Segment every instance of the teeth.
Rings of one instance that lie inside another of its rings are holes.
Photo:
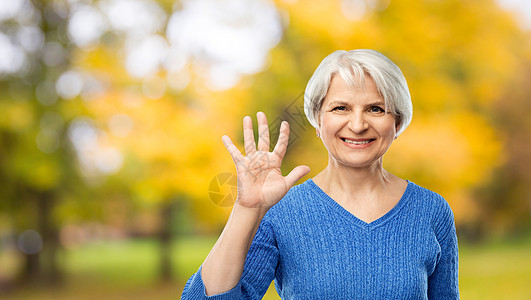
[[[371,142],[371,140],[359,141],[354,141],[346,139],[342,139],[347,143],[358,145],[366,144]]]

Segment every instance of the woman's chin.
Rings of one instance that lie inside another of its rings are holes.
[[[357,158],[345,157],[346,158],[334,159],[336,163],[333,164],[339,167],[345,167],[349,168],[362,169],[373,168],[378,166],[381,165],[381,157],[372,158],[368,158],[358,157]]]

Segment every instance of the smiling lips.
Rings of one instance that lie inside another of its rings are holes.
[[[341,139],[347,146],[352,147],[361,148],[359,147],[367,146],[372,143],[375,139],[353,139],[341,138]]]

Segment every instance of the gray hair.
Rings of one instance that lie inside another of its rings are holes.
[[[380,94],[384,98],[386,111],[389,111],[395,115],[399,123],[397,135],[401,134],[410,123],[412,118],[412,105],[411,98],[406,80],[400,69],[388,58],[382,54],[376,51],[367,49],[360,49],[351,51],[339,50],[336,51],[324,58],[310,79],[307,85],[304,96],[304,110],[308,120],[313,127],[319,128],[319,112],[329,87],[333,74],[339,74],[348,85],[353,87],[358,86],[364,82],[366,74],[371,77],[374,81]]]

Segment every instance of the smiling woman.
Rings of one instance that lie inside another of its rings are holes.
[[[343,79],[348,87],[353,88],[360,88],[363,92],[366,75],[371,79],[377,90],[377,94],[373,100],[379,100],[384,102],[385,106],[385,110],[395,114],[398,119],[399,125],[397,135],[404,131],[411,121],[412,115],[412,106],[411,99],[407,83],[400,69],[391,61],[386,57],[379,53],[373,50],[362,49],[349,51],[339,50],[332,53],[323,60],[309,81],[305,93],[305,112],[309,121],[314,127],[318,128],[318,118],[321,107],[331,84],[333,75],[337,75]]]
[[[458,299],[458,249],[453,213],[445,199],[436,193],[394,175],[383,169],[383,156],[396,138],[411,123],[412,105],[406,81],[399,68],[385,56],[373,50],[336,51],[323,60],[308,83],[305,95],[305,113],[328,151],[328,166],[314,177],[299,185],[292,185],[309,172],[308,166],[298,166],[285,177],[280,172],[289,139],[289,124],[282,122],[278,141],[273,151],[269,151],[269,130],[265,114],[258,112],[259,137],[257,146],[254,139],[251,118],[247,116],[243,119],[245,157],[226,135],[222,139],[237,168],[238,196],[231,215],[223,232],[200,268],[188,281],[181,299],[203,299],[212,296],[216,299],[257,299],[262,298],[273,278],[279,295],[286,299]]]
[[[353,167],[359,167],[373,164],[375,160],[380,160],[391,144],[400,124],[394,114],[386,113],[384,100],[382,99],[372,78],[368,77],[363,86],[357,87],[350,87],[341,77],[336,75],[332,78],[329,90],[323,102],[322,108],[319,112],[319,127],[317,131],[330,155],[330,159],[342,160],[342,164]]]

